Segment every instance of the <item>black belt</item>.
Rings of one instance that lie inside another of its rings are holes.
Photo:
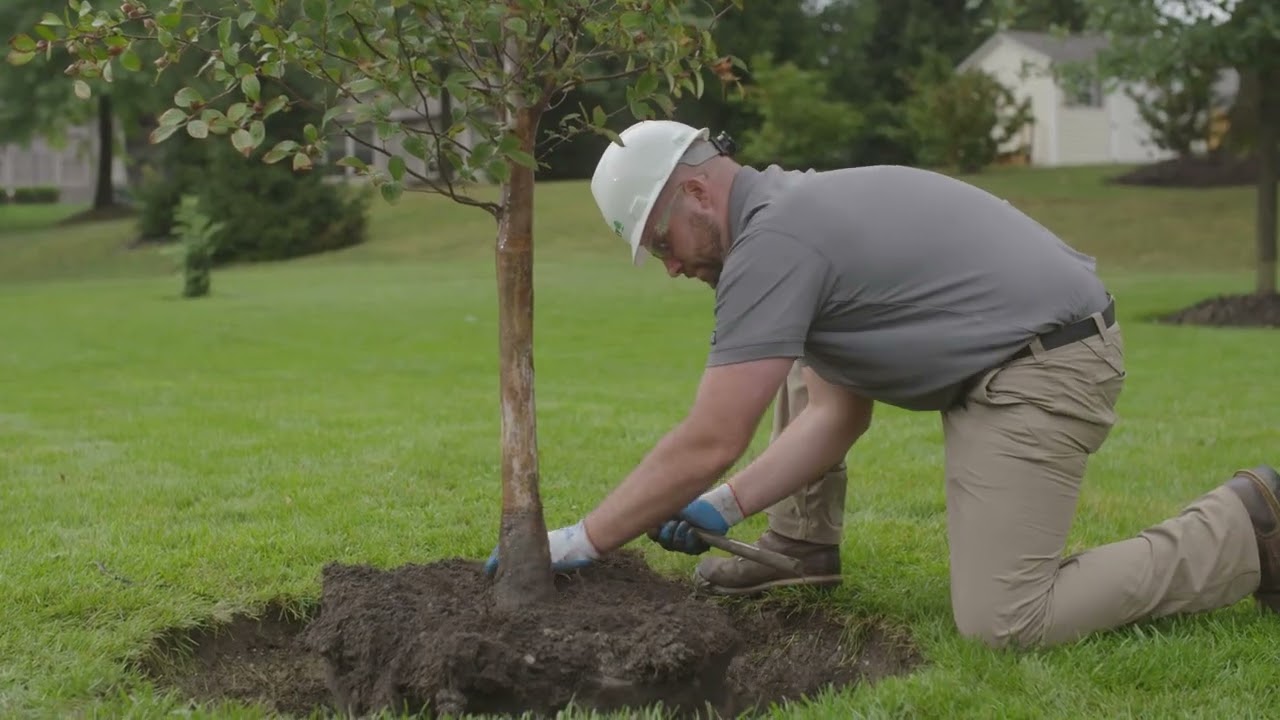
[[[1099,334],[1099,326],[1091,316],[1039,336],[1043,350],[1050,350],[1082,340]],[[1115,320],[1114,298],[1111,298],[1102,313],[1105,326],[1110,327]],[[1013,355],[1011,360],[1028,357],[1034,354],[1029,344]]]

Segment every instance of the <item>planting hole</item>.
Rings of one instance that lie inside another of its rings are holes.
[[[285,715],[367,714],[385,710],[427,714],[487,713],[549,715],[572,704],[581,709],[613,710],[658,705],[672,714],[733,716],[822,692],[913,671],[921,662],[910,643],[872,622],[843,623],[822,612],[820,603],[799,596],[730,601],[694,594],[689,585],[655,574],[635,554],[619,553],[594,566],[556,580],[557,596],[551,603],[504,614],[492,607],[491,582],[474,561],[452,560],[390,569],[335,564],[324,568],[320,609],[313,618],[291,618],[277,607],[221,625],[166,632],[149,652],[142,669],[162,687],[172,688],[199,703],[226,701],[262,705]]]

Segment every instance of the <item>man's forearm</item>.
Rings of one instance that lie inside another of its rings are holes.
[[[587,534],[601,554],[615,549],[671,518],[720,478],[737,459],[736,449],[725,447],[723,440],[714,434],[697,432],[682,424],[667,434],[620,485],[601,502],[586,518]]]
[[[752,515],[765,509],[816,480],[845,457],[850,447],[865,432],[870,416],[859,415],[854,417],[835,413],[835,408],[821,408],[810,405],[804,409],[768,447],[748,466],[727,481],[732,488],[744,515]]]

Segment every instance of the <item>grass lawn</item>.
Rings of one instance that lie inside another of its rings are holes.
[[[371,242],[348,251],[291,262],[214,271],[212,297],[183,302],[171,260],[150,249],[128,250],[129,220],[51,228],[0,220],[0,688],[0,717],[154,716],[183,707],[125,671],[125,661],[162,629],[229,615],[279,597],[303,606],[317,598],[321,565],[333,561],[394,565],[488,554],[496,539],[500,497],[492,221],[481,212],[432,197],[408,197],[396,207],[377,204]],[[940,428],[937,416],[880,409],[869,435],[852,450],[844,559],[848,582],[826,602],[849,616],[876,615],[910,629],[929,665],[916,674],[778,710],[776,717],[1279,717],[1280,618],[1260,615],[1249,602],[1208,615],[1155,622],[1095,636],[1077,645],[1032,653],[993,652],[956,636],[949,610]],[[1146,322],[1149,315],[1251,287],[1252,193],[1248,188],[1192,192],[1110,187],[1096,168],[1065,171],[1003,170],[977,179],[1099,258],[1125,327],[1130,378],[1120,404],[1121,421],[1090,468],[1068,552],[1128,536],[1170,516],[1241,466],[1280,461],[1280,335],[1272,331],[1165,327]],[[692,400],[712,322],[711,293],[697,283],[668,281],[653,262],[638,271],[626,263],[624,246],[604,231],[584,182],[539,187],[536,331],[538,427],[548,525],[571,523],[602,497],[681,416]],[[685,576],[697,559],[663,552],[644,539],[636,544],[661,571]],[[748,540],[764,525],[761,516],[733,533]],[[252,709],[223,708],[215,716],[257,717]]]

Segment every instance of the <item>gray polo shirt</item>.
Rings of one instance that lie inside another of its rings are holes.
[[[1037,335],[1104,309],[1108,299],[1092,258],[1073,250],[1048,230],[1000,198],[949,176],[910,167],[878,166],[823,172],[785,171],[774,166],[762,171],[744,166],[732,182],[729,217],[732,243],[716,289],[715,326],[707,364],[718,365],[771,357],[802,357],[822,378],[880,402],[912,410],[938,410],[950,405],[964,381],[1010,357]]]

